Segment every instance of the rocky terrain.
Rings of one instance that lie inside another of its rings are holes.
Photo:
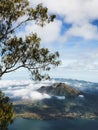
[[[80,91],[76,89],[71,87],[68,85],[64,83],[56,83],[51,86],[46,86],[48,87],[43,86],[39,89],[38,90],[39,92],[44,93],[45,93],[56,96],[62,96],[71,97],[75,97],[80,94],[82,93]]]
[[[17,118],[18,117],[28,118],[39,119],[53,119],[70,118],[87,118],[91,119],[98,118],[98,95],[96,94],[86,93],[79,90],[64,83],[56,83],[50,86],[43,86],[37,90],[38,92],[42,93],[46,93],[50,95],[52,97],[49,99],[45,99],[37,101],[30,101],[26,100],[14,101],[14,106]]]

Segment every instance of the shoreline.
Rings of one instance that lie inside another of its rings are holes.
[[[59,116],[57,115],[53,115],[49,116],[51,115],[44,116],[33,113],[26,113],[22,114],[16,114],[16,117],[15,118],[31,119],[38,120],[55,120],[68,119],[88,119],[93,120],[98,119],[98,116],[95,115],[90,113],[88,115],[88,113],[81,115],[80,115],[76,113],[70,113],[63,115]]]

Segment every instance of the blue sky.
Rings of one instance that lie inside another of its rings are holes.
[[[62,65],[55,69],[51,69],[50,75],[53,77],[69,78],[85,80],[93,81],[98,82],[98,77],[97,79],[98,71],[98,0],[33,0],[29,0],[31,5],[36,5],[39,3],[43,3],[43,5],[47,6],[49,10],[49,13],[54,13],[58,16],[57,17],[54,22],[47,25],[43,28],[42,28],[38,26],[33,23],[28,23],[24,28],[24,29],[19,30],[18,34],[17,35],[22,37],[28,34],[33,31],[38,33],[42,40],[41,45],[45,47],[47,47],[52,51],[59,51],[60,55],[60,58],[62,62]],[[28,72],[22,69],[14,73],[9,74],[3,77],[3,79],[26,79],[30,78]]]

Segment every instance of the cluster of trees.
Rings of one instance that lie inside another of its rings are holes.
[[[52,66],[58,66],[60,63],[59,59],[58,61],[59,54],[58,52],[52,53],[50,52],[48,48],[42,48],[40,44],[41,40],[37,35],[36,33],[33,33],[27,36],[26,35],[24,40],[22,37],[17,37],[17,30],[22,27],[27,23],[32,21],[33,22],[38,25],[43,27],[46,23],[49,23],[54,21],[55,15],[49,15],[48,13],[48,9],[41,4],[40,4],[35,7],[34,8],[30,6],[30,4],[28,0],[0,0],[0,77],[1,77],[5,74],[16,70],[23,67],[24,68],[28,69],[32,76],[32,79],[37,80],[47,79],[50,78],[48,74],[46,72],[50,70]],[[14,113],[13,106],[8,97],[6,96],[0,91],[0,129],[7,129],[7,127],[12,121]],[[26,18],[19,22],[19,19],[24,17]]]
[[[14,111],[12,103],[10,101],[9,97],[5,96],[0,90],[0,130],[7,130],[8,125],[13,122],[14,116]]]

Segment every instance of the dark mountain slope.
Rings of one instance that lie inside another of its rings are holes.
[[[43,86],[39,89],[37,90],[42,93],[47,93],[51,95],[57,96],[61,96],[72,97],[79,96],[77,95],[81,94],[81,92],[75,88],[73,88],[68,85],[64,83],[56,83],[51,86],[46,86],[48,87],[44,86]]]

